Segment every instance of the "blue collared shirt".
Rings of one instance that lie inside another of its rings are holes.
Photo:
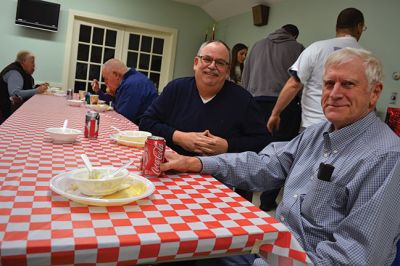
[[[277,210],[276,217],[287,226],[316,265],[389,265],[394,258],[396,249],[396,241],[400,233],[400,162],[400,139],[372,112],[360,120],[337,131],[331,131],[331,123],[325,122],[310,127],[290,142],[272,143],[258,154],[251,152],[236,154],[227,154],[211,157],[200,157],[203,164],[203,172],[210,173],[225,184],[254,191],[263,191],[284,186],[284,191],[282,201]],[[335,168],[330,182],[317,179],[318,168],[321,162],[333,165]]]

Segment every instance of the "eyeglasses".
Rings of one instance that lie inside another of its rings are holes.
[[[210,56],[205,55],[205,56],[198,55],[197,57],[201,59],[204,64],[209,65],[213,63],[211,62],[215,62],[216,67],[219,68],[224,68],[224,67],[229,65],[229,62],[226,61],[222,59],[215,59]]]
[[[367,30],[367,26],[364,26],[362,30],[365,31]]]

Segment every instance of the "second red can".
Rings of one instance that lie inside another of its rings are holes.
[[[160,176],[162,173],[160,169],[160,165],[164,160],[164,155],[166,146],[166,142],[164,138],[156,136],[151,136],[146,139],[144,149],[142,161],[142,175],[153,176]]]
[[[100,116],[98,112],[92,111],[88,111],[85,116],[85,122],[84,135],[86,138],[93,139],[97,139],[99,130],[99,122]]]

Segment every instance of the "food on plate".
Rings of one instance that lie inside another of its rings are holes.
[[[81,168],[70,172],[68,177],[70,178],[77,187],[81,193],[91,196],[103,196],[111,194],[126,188],[130,186],[132,180],[129,175],[129,172],[125,169],[121,171],[115,176],[110,175],[118,168],[110,167],[96,167],[93,172],[90,176],[89,171],[85,168]]]

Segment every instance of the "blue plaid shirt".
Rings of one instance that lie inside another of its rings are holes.
[[[277,218],[287,226],[316,265],[389,265],[395,256],[397,239],[400,233],[400,162],[400,140],[372,111],[365,118],[337,131],[332,131],[330,122],[324,122],[310,127],[291,142],[272,143],[259,153],[249,152],[234,154],[226,154],[210,157],[200,157],[203,164],[203,172],[214,175],[217,179],[228,185],[254,191],[263,191],[284,186],[283,199],[276,212]],[[335,168],[330,182],[317,179],[318,168],[321,162],[333,165]]]

